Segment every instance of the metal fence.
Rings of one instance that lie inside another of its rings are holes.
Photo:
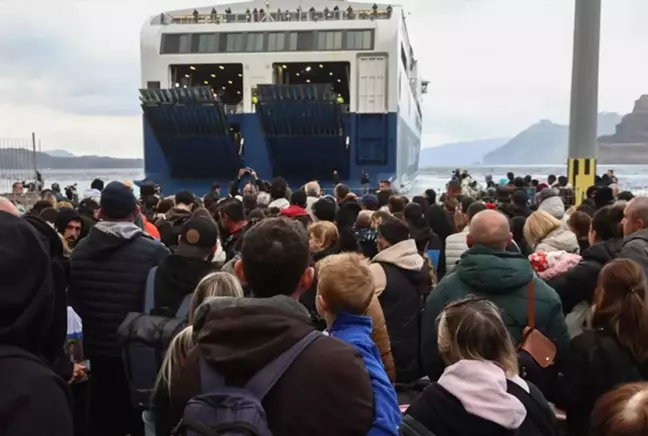
[[[0,194],[4,194],[11,193],[15,182],[27,184],[34,183],[36,179],[37,168],[36,157],[36,142],[35,137],[27,139],[18,139],[0,138]]]

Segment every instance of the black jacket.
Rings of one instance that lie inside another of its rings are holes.
[[[622,250],[619,255],[620,258],[625,258],[633,260],[643,268],[645,274],[648,275],[648,228],[629,235],[625,238]]]
[[[156,315],[170,317],[174,317],[186,295],[193,293],[201,279],[210,273],[214,272],[218,269],[214,263],[201,259],[187,257],[179,254],[173,254],[161,262],[158,266],[154,282],[155,296],[154,310]]]
[[[604,265],[618,257],[623,244],[623,239],[611,239],[594,245],[582,253],[582,260],[574,267],[564,274],[548,281],[548,283],[559,295],[562,302],[563,312],[566,314],[570,313],[576,305],[583,301],[587,301],[591,303],[597,283],[598,275]]]
[[[571,341],[566,367],[564,373],[566,409],[569,434],[584,434],[589,427],[590,416],[596,401],[607,392],[622,384],[648,380],[648,363],[638,364],[629,352],[618,342],[613,334],[603,329],[588,331],[578,336]]]
[[[121,354],[118,344],[116,330],[129,312],[137,312],[143,309],[144,294],[146,279],[151,268],[158,265],[169,253],[168,249],[153,240],[133,223],[123,223],[101,222],[94,227],[87,238],[82,241],[72,254],[70,278],[68,295],[73,308],[83,320],[84,334],[84,349],[90,359],[98,357],[118,358]]]
[[[527,410],[527,417],[517,430],[509,430],[491,421],[468,412],[459,400],[439,384],[434,383],[428,387],[407,410],[407,414],[423,425],[436,436],[544,436],[559,435],[558,426],[554,415],[540,391],[533,385],[529,383],[530,392],[528,393],[511,381],[507,381],[507,392],[520,400]]]
[[[56,326],[55,306],[57,298],[53,285],[51,260],[40,234],[26,222],[5,212],[0,212],[0,275],[3,279],[0,289],[0,372],[0,434],[4,436],[28,436],[45,434],[59,436],[72,436],[71,400],[66,381],[57,376],[49,365],[63,347],[65,336],[60,333],[60,326]]]

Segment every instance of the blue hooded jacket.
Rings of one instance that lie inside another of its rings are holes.
[[[354,346],[361,353],[372,382],[375,414],[373,428],[369,431],[368,436],[397,436],[402,417],[399,407],[396,393],[386,373],[377,347],[371,338],[372,326],[372,321],[370,317],[341,313],[336,315],[336,318],[329,332],[330,336],[336,338]]]

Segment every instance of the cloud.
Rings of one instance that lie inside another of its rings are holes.
[[[110,154],[118,156],[142,156],[141,120],[137,89],[140,85],[139,46],[140,28],[146,18],[161,11],[195,7],[201,3],[194,0],[57,0],[0,0],[0,14],[3,18],[0,34],[0,115],[3,121],[0,136],[28,137],[35,130],[46,148],[64,148],[78,154]],[[574,0],[402,0],[408,15],[407,24],[422,73],[431,82],[424,103],[424,145],[438,145],[443,142],[512,135],[540,119],[547,118],[563,123],[568,121]],[[644,0],[604,1],[599,103],[601,110],[628,112],[637,96],[648,91],[648,44],[648,31],[643,20],[648,14],[648,3]]]

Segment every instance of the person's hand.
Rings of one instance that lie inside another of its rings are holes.
[[[238,173],[238,177],[239,179],[243,177],[245,175],[246,171],[246,169],[242,168],[241,168]]]
[[[84,366],[80,364],[76,363],[74,363],[73,375],[69,382],[70,383],[74,382],[74,381],[83,377],[87,374],[87,368]]]
[[[255,178],[253,179],[258,179],[257,174],[254,170],[250,169],[250,173],[251,177]]]

